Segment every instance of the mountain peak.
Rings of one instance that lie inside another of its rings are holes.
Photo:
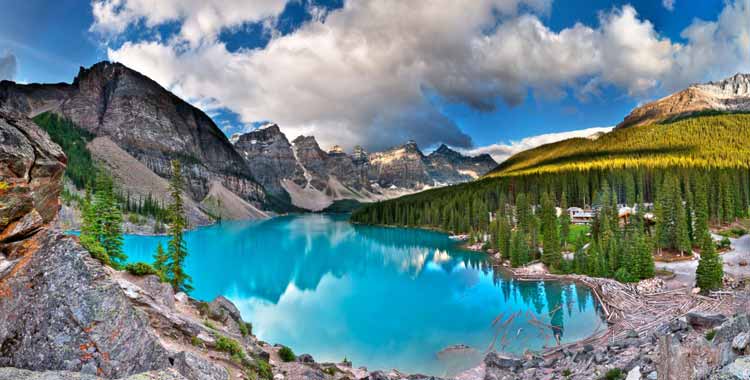
[[[750,111],[750,74],[739,73],[720,81],[693,85],[683,90],[642,106],[634,109],[616,128],[621,128],[649,124],[706,111],[733,112],[745,112]]]
[[[720,81],[697,85],[697,87],[716,96],[737,96],[746,97],[750,96],[750,74],[737,73],[733,76]]]
[[[460,156],[462,155],[458,152],[450,148],[445,144],[441,144],[436,150],[431,153],[431,155],[455,156]]]
[[[414,150],[419,150],[418,146],[415,140],[408,140],[403,146],[404,148]]]

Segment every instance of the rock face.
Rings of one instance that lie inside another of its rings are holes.
[[[64,369],[108,376],[122,376],[167,366],[168,357],[155,336],[147,332],[148,319],[132,308],[116,284],[107,278],[100,264],[92,259],[74,240],[46,230],[45,226],[53,219],[59,208],[58,200],[66,158],[58,146],[51,142],[47,134],[22,115],[0,112],[0,171],[2,186],[0,216],[3,239],[0,248],[0,283],[0,360],[0,366],[12,366],[33,369]]]
[[[35,232],[43,223],[47,223],[56,215],[59,208],[60,181],[67,159],[59,146],[51,142],[47,134],[26,118],[21,115],[0,110],[0,232],[0,242],[10,242],[20,240]]]
[[[617,127],[618,128],[648,124],[687,115],[697,112],[715,110],[713,111],[743,112],[750,111],[750,74],[738,74],[722,81],[693,85],[684,90],[637,108],[630,113]]]
[[[264,187],[268,191],[277,196],[284,196],[285,192],[281,184],[283,180],[291,180],[303,187],[306,182],[303,169],[297,161],[292,146],[277,125],[273,124],[245,134],[234,136],[232,140],[234,147],[246,161],[255,177]]]
[[[409,141],[404,145],[382,152],[371,153],[369,157],[370,164],[369,177],[376,180],[381,187],[387,187],[394,186],[404,188],[419,188],[432,184],[427,168],[427,160],[414,141]]]
[[[118,63],[101,62],[88,69],[81,68],[72,84],[24,85],[6,81],[0,82],[0,104],[32,116],[45,111],[52,111],[69,119],[79,126],[98,136],[106,136],[161,177],[168,178],[170,174],[170,159],[178,159],[182,161],[189,191],[195,200],[200,201],[205,197],[212,181],[219,180],[229,189],[248,201],[259,205],[266,201],[261,185],[254,181],[246,164],[223,133],[205,113],[185,102],[150,79]]]
[[[295,206],[315,211],[323,209],[336,200],[349,199],[365,202],[386,199],[421,190],[427,187],[458,183],[474,179],[488,172],[498,164],[488,155],[466,157],[444,145],[426,157],[413,142],[381,152],[368,153],[360,146],[355,147],[351,155],[338,146],[334,146],[326,153],[312,136],[299,136],[290,143],[276,124],[272,124],[245,134],[234,136],[232,140],[235,148],[246,161],[257,178],[274,196],[291,200]]]
[[[489,156],[465,157],[443,145],[426,157],[413,142],[381,152],[368,153],[358,146],[350,155],[337,145],[327,152],[321,149],[313,136],[300,136],[291,143],[275,124],[233,137],[232,143],[206,114],[177,97],[152,80],[118,63],[100,62],[87,69],[82,68],[71,84],[19,84],[7,81],[0,82],[0,105],[31,117],[47,111],[57,113],[98,137],[91,148],[97,160],[105,162],[111,170],[120,174],[121,185],[133,194],[146,195],[163,183],[152,178],[154,174],[165,180],[171,176],[170,159],[180,159],[192,205],[208,204],[221,210],[211,190],[216,182],[255,208],[289,211],[289,204],[311,210],[321,210],[337,200],[351,199],[366,202],[390,198],[421,190],[426,187],[456,183],[478,178],[496,165]],[[191,206],[191,223],[195,225],[206,224],[209,216]],[[113,147],[121,150],[117,156],[111,153]],[[96,149],[102,150],[103,155],[97,155]]]
[[[0,301],[0,314],[6,316],[0,323],[0,365],[39,370],[71,370],[111,377],[124,376],[169,366],[169,354],[154,334],[149,332],[147,317],[133,308],[116,283],[108,278],[102,266],[71,238],[44,231],[28,242],[28,247],[15,265],[14,272],[2,279],[3,297]]]
[[[477,179],[497,166],[497,164],[488,153],[472,157],[463,155],[449,148],[443,144],[436,150],[427,156],[428,164],[428,172],[430,176],[435,182],[451,184],[461,182]]]

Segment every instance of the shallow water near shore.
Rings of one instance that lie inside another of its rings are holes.
[[[281,217],[258,222],[226,222],[188,232],[186,238],[189,252],[186,267],[193,280],[193,297],[208,301],[223,294],[237,305],[260,339],[289,346],[298,354],[309,353],[319,362],[349,360],[356,366],[367,366],[370,370],[395,368],[403,372],[436,375],[451,375],[476,365],[489,348],[518,353],[553,345],[582,339],[605,327],[600,312],[588,288],[573,283],[516,281],[492,269],[484,254],[462,250],[444,234],[424,230],[351,225],[344,215],[309,214]],[[159,241],[166,242],[165,237],[125,235],[125,249],[130,261],[150,261]],[[445,349],[459,344],[468,345],[471,349]]]

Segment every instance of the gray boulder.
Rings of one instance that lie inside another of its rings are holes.
[[[727,342],[731,343],[736,336],[744,332],[750,332],[750,321],[746,314],[741,314],[726,321],[715,329],[715,335],[713,341],[716,343]]]
[[[712,328],[720,325],[725,322],[728,318],[724,315],[720,314],[708,314],[695,312],[691,312],[686,314],[687,322],[694,328]]]
[[[100,380],[101,378],[94,375],[85,374],[76,372],[62,371],[33,371],[8,367],[0,368],[0,380]],[[124,378],[120,380],[184,380],[186,379],[174,370],[164,370],[160,371],[154,371],[141,373]]]
[[[750,343],[750,334],[746,332],[744,332],[739,334],[733,339],[732,343],[732,347],[733,349],[738,351],[739,352],[743,352]]]
[[[209,305],[209,311],[213,319],[220,321],[224,323],[230,318],[239,324],[242,320],[240,312],[234,304],[223,296],[217,296]]]
[[[0,365],[37,370],[61,370],[80,371],[86,368],[107,377],[120,377],[146,371],[167,368],[169,364],[169,354],[149,327],[148,317],[141,311],[134,308],[117,283],[112,280],[104,268],[70,237],[64,237],[58,233],[42,232],[34,236],[36,251],[27,252],[26,263],[16,265],[16,270],[3,279],[4,290],[11,297],[0,297],[0,326]]]
[[[750,379],[750,357],[740,357],[724,369],[724,372],[732,376],[737,379],[741,379],[745,380]]]
[[[229,372],[224,368],[207,361],[191,353],[186,352],[182,352],[174,356],[174,368],[186,377],[190,379],[213,380],[229,380]]]
[[[507,355],[503,355],[496,352],[490,352],[485,356],[484,361],[485,365],[489,368],[508,369],[515,369],[521,367],[523,363],[521,359],[511,356]]]

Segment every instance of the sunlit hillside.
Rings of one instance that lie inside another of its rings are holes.
[[[499,177],[575,171],[645,167],[650,168],[683,167],[718,168],[748,167],[750,161],[750,114],[721,114],[705,115],[682,119],[667,123],[662,123],[633,127],[619,128],[596,139],[576,138],[545,145],[516,154],[489,173],[485,177]]]

